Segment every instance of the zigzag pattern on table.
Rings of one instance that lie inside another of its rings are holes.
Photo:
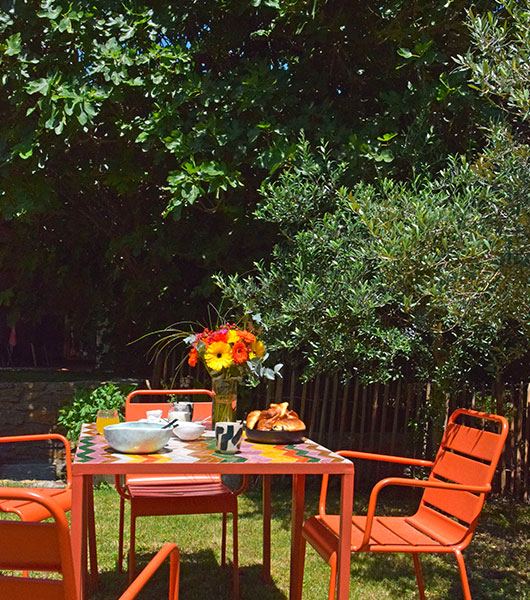
[[[98,435],[95,426],[91,424],[83,426],[75,460],[79,463],[94,462],[99,464],[106,463],[155,463],[184,462],[191,463],[200,462],[213,464],[224,463],[242,463],[246,462],[261,463],[310,463],[324,463],[343,462],[343,458],[314,442],[307,440],[299,444],[285,445],[276,445],[251,442],[245,439],[242,441],[241,452],[233,455],[216,452],[215,439],[209,438],[193,442],[184,442],[172,438],[168,444],[162,451],[152,454],[124,454],[113,451],[102,436]]]

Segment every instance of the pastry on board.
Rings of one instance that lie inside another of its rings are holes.
[[[301,431],[307,428],[296,412],[288,409],[289,402],[284,402],[280,404],[271,403],[269,409],[263,410],[255,410],[249,413],[246,420],[246,427],[249,429],[255,429],[261,431]]]

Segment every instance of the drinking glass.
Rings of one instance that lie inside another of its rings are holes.
[[[96,420],[96,427],[99,434],[103,435],[103,429],[105,426],[119,423],[119,418],[118,411],[114,409],[107,410],[98,410]]]

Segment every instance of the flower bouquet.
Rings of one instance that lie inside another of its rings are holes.
[[[237,400],[237,387],[239,383],[254,385],[263,377],[273,380],[276,376],[280,374],[281,364],[276,365],[273,369],[265,367],[264,363],[268,356],[265,346],[252,331],[240,328],[234,324],[228,323],[214,331],[206,328],[200,333],[190,335],[183,340],[191,346],[188,358],[188,364],[193,367],[201,360],[211,376],[213,389],[216,393],[213,404],[213,423],[233,420],[235,407]]]

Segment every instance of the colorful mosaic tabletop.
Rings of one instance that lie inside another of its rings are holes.
[[[275,445],[250,442],[244,438],[241,445],[241,452],[234,455],[223,454],[216,451],[214,437],[204,438],[190,442],[184,442],[172,437],[166,446],[161,451],[151,454],[126,454],[115,451],[110,447],[102,435],[98,435],[95,424],[84,424],[82,429],[75,457],[75,463],[107,464],[114,463],[215,463],[343,463],[347,460],[309,439],[297,444],[287,445]]]

